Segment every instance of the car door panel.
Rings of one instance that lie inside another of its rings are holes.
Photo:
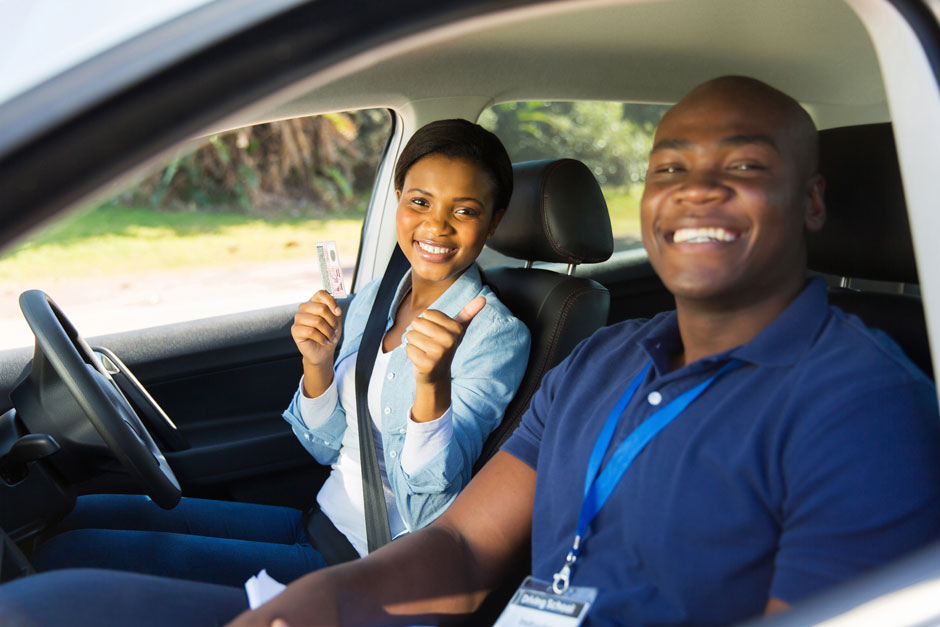
[[[287,423],[279,417],[297,388],[302,373],[300,357],[289,332],[297,305],[285,306],[93,338],[88,341],[93,346],[103,346],[114,352],[130,369],[175,424],[187,446],[184,450],[163,450],[181,484],[185,495],[306,507],[310,504],[317,485],[325,478],[327,469],[320,467],[296,439]],[[32,351],[6,351],[0,381],[0,391],[6,398],[26,366]],[[101,481],[82,486],[81,492],[99,491],[105,484],[109,490],[135,490],[131,482],[103,476]],[[350,298],[339,301],[344,310]]]

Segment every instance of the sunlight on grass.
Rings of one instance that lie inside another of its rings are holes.
[[[134,273],[147,271],[305,258],[314,258],[315,243],[324,239],[336,239],[341,258],[351,260],[356,258],[362,221],[361,217],[346,215],[336,219],[310,220],[268,221],[235,214],[197,212],[173,213],[107,206],[63,220],[35,235],[28,241],[0,257],[0,281],[16,282],[43,277],[84,277]]]
[[[639,184],[630,187],[616,188],[605,188],[603,192],[609,209],[613,234],[615,239],[627,238],[640,239],[640,216],[639,205],[643,189]]]
[[[341,258],[350,262],[357,257],[362,215],[348,214],[328,219],[265,220],[231,213],[189,212],[174,213],[106,205],[89,212],[71,215],[42,230],[24,243],[0,256],[0,283],[16,283],[51,277],[95,277],[142,272],[309,258],[315,257],[315,242],[327,239],[336,240]],[[642,191],[640,186],[604,189],[615,239],[639,239],[639,201]]]

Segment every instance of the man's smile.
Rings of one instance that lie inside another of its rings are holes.
[[[676,244],[688,243],[693,244],[731,242],[736,241],[740,236],[740,232],[735,230],[718,227],[697,227],[695,228],[681,228],[674,231],[671,235],[667,234],[667,239]]]

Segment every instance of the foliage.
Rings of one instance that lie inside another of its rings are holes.
[[[520,161],[558,157],[569,157],[579,159],[588,165],[602,186],[621,186],[637,184],[645,180],[646,165],[654,128],[666,107],[660,106],[588,101],[568,102],[527,101],[502,104],[486,110],[480,118],[480,124],[494,132],[505,144],[513,161]]]
[[[389,128],[389,116],[385,110],[364,110],[293,119],[258,125],[211,136],[200,146],[177,155],[167,166],[118,198],[116,202],[129,206],[145,206],[157,209],[236,212],[267,217],[313,217],[364,206]]]

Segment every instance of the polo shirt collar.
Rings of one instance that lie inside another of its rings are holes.
[[[456,316],[468,302],[479,294],[482,279],[477,265],[475,262],[467,268],[447,290],[432,303],[428,308],[437,310],[452,318]],[[400,304],[411,287],[411,272],[410,268],[400,281],[389,316],[393,318]]]
[[[826,283],[819,277],[809,280],[797,298],[753,339],[748,343],[701,360],[702,366],[731,358],[767,366],[782,366],[795,364],[811,345],[829,314]],[[662,375],[670,371],[670,357],[680,349],[681,345],[676,312],[672,311],[664,315],[645,338],[639,342],[650,356],[658,374]]]
[[[829,315],[827,287],[823,279],[818,277],[809,280],[803,290],[793,302],[752,340],[748,343],[730,351],[730,357],[766,366],[785,366],[795,364],[811,346]]]

